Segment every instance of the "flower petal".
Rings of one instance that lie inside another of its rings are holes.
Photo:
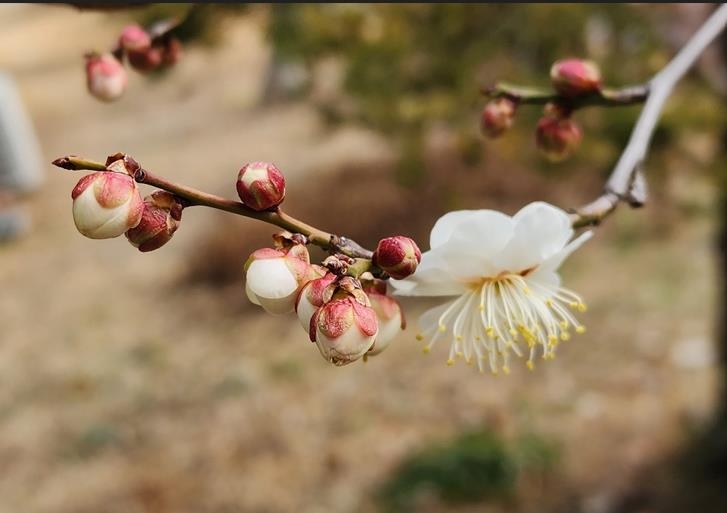
[[[585,242],[592,237],[593,233],[592,231],[587,231],[582,234],[572,241],[559,251],[546,259],[539,268],[539,270],[548,271],[556,271],[562,264],[565,259]]]
[[[556,207],[543,202],[534,202],[521,209],[513,218],[515,226],[513,236],[497,257],[495,263],[501,271],[507,271],[518,272],[536,266],[562,249],[573,234],[571,222],[566,212]]]

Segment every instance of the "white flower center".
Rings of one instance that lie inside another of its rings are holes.
[[[527,366],[532,370],[538,346],[544,359],[553,359],[558,342],[570,340],[572,328],[576,333],[585,333],[585,327],[576,320],[570,310],[585,311],[586,306],[578,295],[566,289],[535,279],[530,279],[530,270],[520,273],[502,273],[496,277],[485,278],[470,284],[470,290],[444,306],[441,314],[430,322],[416,338],[428,341],[423,352],[429,352],[432,346],[442,337],[452,337],[448,364],[454,364],[456,357],[463,357],[469,365],[476,361],[482,373],[487,359],[491,372],[497,374],[500,368],[507,374],[510,370],[509,364],[511,352],[522,358],[527,347],[528,355]]]

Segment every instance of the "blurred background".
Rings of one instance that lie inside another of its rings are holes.
[[[530,372],[518,365],[509,377],[482,376],[463,364],[447,367],[445,346],[423,356],[410,328],[383,355],[339,369],[326,365],[294,317],[273,318],[250,304],[243,291],[242,264],[252,250],[269,244],[274,228],[207,209],[188,209],[173,241],[154,253],[140,254],[123,238],[96,242],[81,236],[72,225],[70,191],[82,174],[52,169],[50,160],[72,153],[98,160],[118,151],[128,152],[145,167],[169,179],[234,198],[236,173],[246,161],[274,161],[288,178],[287,211],[321,228],[350,236],[370,247],[384,235],[411,234],[426,249],[430,227],[443,212],[464,208],[494,208],[511,214],[534,199],[572,207],[596,197],[626,141],[640,108],[586,109],[575,114],[585,131],[581,149],[566,163],[550,164],[537,155],[533,135],[539,108],[521,108],[512,132],[493,142],[479,135],[480,88],[498,80],[547,86],[550,63],[565,56],[587,57],[599,62],[608,86],[642,83],[662,67],[715,7],[703,4],[633,5],[168,5],[119,10],[81,10],[65,5],[0,5],[0,70],[13,80],[38,137],[44,182],[14,205],[29,223],[17,237],[0,242],[0,512],[57,513],[589,512],[727,511],[727,437],[720,330],[725,262],[718,243],[724,221],[727,67],[721,44],[713,45],[668,101],[646,166],[652,197],[642,210],[619,209],[563,268],[564,282],[588,301],[587,334],[563,345],[558,357]],[[188,16],[179,34],[185,45],[182,60],[166,73],[143,76],[131,71],[127,93],[115,104],[101,104],[86,92],[82,54],[111,48],[124,25],[134,21],[145,24],[171,16]],[[405,304],[411,326],[430,302],[410,301]]]

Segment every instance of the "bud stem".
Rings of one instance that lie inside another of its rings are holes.
[[[579,97],[568,97],[555,93],[550,89],[515,85],[504,82],[500,82],[491,87],[482,89],[482,94],[491,98],[505,97],[519,104],[542,105],[552,102],[567,105],[573,110],[588,106],[601,106],[608,107],[625,106],[643,103],[647,99],[649,92],[649,84],[644,84],[615,89],[604,88],[597,92]]]
[[[320,247],[325,250],[341,253],[353,258],[371,259],[373,252],[366,249],[350,239],[326,232],[297,219],[278,208],[266,211],[256,211],[246,206],[241,202],[214,195],[183,185],[172,182],[162,177],[153,174],[140,167],[133,176],[136,182],[146,184],[172,193],[186,201],[188,206],[204,206],[269,223],[294,233],[299,233],[305,235],[311,243]],[[107,167],[104,164],[76,156],[66,156],[56,159],[51,163],[55,166],[70,170],[83,170],[106,171]]]

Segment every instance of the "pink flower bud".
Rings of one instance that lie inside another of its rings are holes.
[[[579,146],[582,136],[581,130],[576,122],[570,118],[562,118],[549,116],[545,116],[540,119],[537,125],[536,132],[536,145],[543,155],[549,160],[553,162],[561,161],[570,156],[575,149]]]
[[[156,191],[144,199],[142,217],[140,223],[135,227],[127,231],[125,235],[131,244],[142,252],[148,252],[159,248],[168,242],[178,228],[181,217],[183,206],[173,194],[166,191]]]
[[[370,350],[366,353],[366,356],[374,356],[379,354],[385,350],[393,339],[404,329],[406,325],[402,309],[397,301],[390,296],[386,295],[386,282],[381,280],[377,280],[369,285],[364,286],[364,290],[367,294],[372,308],[375,312],[378,324],[378,331],[373,345]]]
[[[556,61],[552,66],[550,72],[550,76],[552,84],[556,91],[562,95],[570,97],[584,95],[596,92],[601,89],[601,74],[599,69],[595,62],[573,58]]]
[[[105,54],[101,55],[90,55],[86,57],[86,70],[87,88],[91,95],[100,100],[107,102],[113,101],[121,97],[125,90],[128,82],[128,77],[126,71],[120,62],[111,54]]]
[[[170,67],[176,64],[180,59],[182,52],[182,44],[177,38],[171,37],[164,40],[162,47],[162,65],[166,67]]]
[[[516,109],[516,104],[511,100],[507,98],[497,98],[488,102],[485,106],[482,112],[480,122],[482,132],[490,138],[495,138],[505,133],[512,125]]]
[[[395,279],[402,279],[414,273],[421,259],[421,253],[417,245],[412,239],[402,236],[386,237],[379,241],[378,245],[373,257],[373,263],[379,267]]]
[[[370,306],[362,304],[353,297],[348,296],[342,298],[334,299],[318,309],[311,320],[311,337],[326,360],[338,366],[346,365],[362,357],[373,345],[378,329],[376,314]]]
[[[119,38],[119,46],[126,51],[137,51],[149,48],[151,45],[151,38],[147,32],[140,26],[135,24],[128,25],[123,29]]]
[[[236,185],[239,196],[244,204],[256,211],[267,210],[278,206],[283,200],[285,196],[285,180],[282,174],[274,164],[263,162],[254,162],[245,165],[240,169]]]
[[[296,299],[295,310],[303,328],[309,333],[311,319],[317,310],[324,304],[330,300],[335,289],[335,283],[338,278],[335,274],[329,272],[319,278],[314,279],[306,283],[301,289]]]
[[[143,208],[143,202],[134,179],[126,173],[107,171],[93,173],[83,177],[74,188],[71,195],[73,202],[72,210],[74,222],[79,232],[85,236],[94,239],[114,238],[121,235],[128,230],[138,225],[141,220]]]
[[[146,73],[155,70],[161,66],[163,59],[162,49],[155,47],[150,47],[140,50],[129,50],[127,53],[127,58],[132,68],[141,73]]]
[[[303,285],[312,279],[318,278],[320,274],[316,266],[311,266],[307,249],[300,244],[286,250],[267,248],[256,250],[248,259],[245,265],[246,279],[246,292],[252,303],[262,306],[266,311],[274,314],[287,313],[294,310],[295,302],[298,292]]]

